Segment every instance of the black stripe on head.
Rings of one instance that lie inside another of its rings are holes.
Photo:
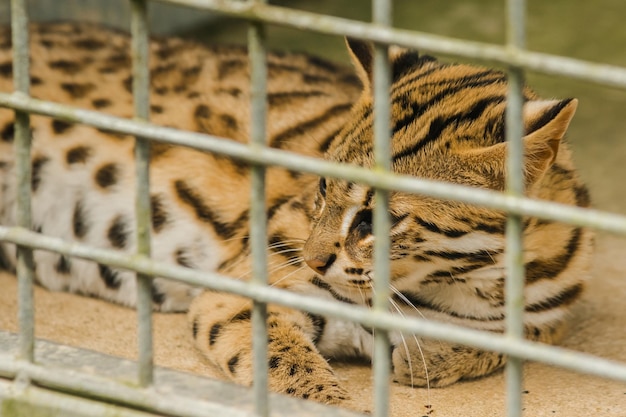
[[[492,84],[505,82],[506,78],[503,74],[488,70],[456,79],[439,81],[431,84],[427,84],[421,88],[427,87],[434,89],[443,86],[447,87],[437,93],[427,101],[423,103],[417,103],[405,93],[403,94],[399,92],[394,95],[392,103],[402,109],[405,114],[401,119],[395,122],[392,131],[394,134],[408,125],[418,118],[431,108],[446,98],[459,93],[467,89],[477,88]],[[395,87],[395,91],[399,91],[406,83],[401,83],[403,84]],[[432,72],[435,70],[431,70],[427,72]],[[484,77],[489,76],[489,78]]]
[[[394,58],[392,64],[392,80],[399,80],[402,76],[422,67],[425,63],[437,61],[435,57],[427,55],[420,56],[418,52],[410,50],[406,50]]]
[[[489,106],[496,105],[505,101],[505,96],[494,96],[481,99],[475,103],[469,110],[457,113],[449,117],[439,116],[430,121],[429,129],[425,136],[419,139],[416,143],[393,155],[392,160],[395,162],[403,158],[414,155],[424,148],[425,146],[438,140],[443,131],[450,126],[456,126],[462,123],[471,122],[479,118]],[[394,127],[394,134],[396,130]]]

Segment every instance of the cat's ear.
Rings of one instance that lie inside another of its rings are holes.
[[[346,37],[346,43],[348,51],[350,55],[358,76],[366,90],[370,90],[373,83],[373,43],[353,38]],[[406,73],[428,62],[437,60],[429,55],[421,56],[415,51],[397,46],[392,45],[388,49],[388,55],[392,70],[392,79],[396,80]]]
[[[366,90],[371,90],[373,69],[373,48],[372,43],[349,37],[346,37],[346,43],[348,51],[356,70],[358,76]]]
[[[531,184],[539,180],[552,165],[556,159],[561,141],[564,136],[575,113],[578,103],[577,99],[566,99],[564,100],[533,100],[525,103],[523,109],[524,124],[526,133],[523,139],[525,155],[525,173],[527,183]]]
[[[523,109],[525,135],[522,139],[524,151],[524,178],[526,187],[530,187],[541,179],[556,159],[561,141],[564,136],[576,110],[577,104],[577,99],[568,99],[566,100],[536,100],[525,102]],[[507,148],[507,142],[502,142],[486,148],[473,150],[462,153],[464,160],[468,166],[478,170],[494,180],[494,187],[503,189],[506,168]]]

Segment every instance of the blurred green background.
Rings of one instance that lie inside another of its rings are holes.
[[[583,177],[590,187],[595,207],[626,214],[626,194],[624,184],[626,180],[626,91],[557,77],[528,73],[527,82],[542,96],[548,98],[576,97],[580,100],[578,112],[570,128],[568,139],[574,148],[576,161]],[[626,0],[527,0],[527,47],[531,50],[626,67]],[[395,0],[394,5],[394,25],[398,27],[482,42],[501,43],[505,42],[505,0]],[[308,33],[281,27],[269,26],[268,41],[272,49],[306,51],[338,61],[348,62],[342,38]],[[304,10],[365,21],[371,20],[371,4],[365,0],[282,0],[271,3]],[[208,42],[246,43],[247,24],[231,19],[219,19],[185,29],[182,35],[201,39]]]

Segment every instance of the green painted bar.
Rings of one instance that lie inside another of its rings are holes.
[[[139,360],[139,386],[153,384],[151,309],[151,276],[157,275],[192,284],[253,298],[254,398],[255,416],[268,416],[266,303],[270,302],[359,323],[376,329],[374,359],[375,417],[388,416],[390,353],[388,331],[404,332],[501,352],[510,356],[506,371],[508,417],[522,416],[522,360],[532,360],[626,382],[626,365],[557,347],[529,342],[523,339],[523,276],[521,215],[526,215],[584,226],[626,235],[626,217],[524,198],[522,170],[522,86],[524,69],[560,75],[626,89],[626,69],[524,50],[525,0],[507,0],[508,43],[504,47],[391,28],[391,0],[373,0],[374,16],[372,24],[267,5],[265,0],[226,2],[222,0],[169,0],[164,2],[220,12],[250,20],[249,44],[251,67],[251,142],[248,146],[201,134],[160,127],[148,123],[149,101],[148,35],[146,0],[132,0],[134,121],[29,98],[27,15],[23,0],[11,0],[14,54],[15,94],[0,93],[0,105],[16,110],[16,161],[18,180],[18,227],[0,227],[0,240],[17,243],[20,313],[20,362],[7,361],[0,357],[0,375],[27,378],[54,389],[139,404],[141,409],[186,415],[201,415],[204,405],[195,401],[179,409],[148,389],[121,386],[98,377],[47,369],[34,364],[33,284],[33,249],[44,249],[138,272]],[[507,110],[507,139],[509,146],[507,169],[507,190],[505,194],[391,174],[390,170],[388,93],[390,73],[386,45],[391,44],[507,65],[510,83]],[[506,335],[495,335],[415,318],[398,317],[389,313],[389,243],[388,192],[392,190],[416,193],[504,210],[510,214],[507,223]],[[374,49],[374,111],[375,169],[370,171],[357,167],[342,166],[265,147],[266,112],[265,22],[313,31],[368,39],[377,43]],[[368,309],[286,292],[267,286],[265,179],[265,165],[277,165],[294,170],[369,184],[376,189],[374,221],[375,249],[374,309]],[[29,112],[51,116],[70,122],[86,124],[136,136],[137,211],[137,254],[133,255],[71,243],[32,232],[30,213],[30,157]],[[150,260],[149,154],[151,140],[193,147],[230,156],[251,163],[251,244],[253,252],[253,277],[250,283],[231,280],[216,273],[201,272]]]
[[[507,271],[505,285],[506,336],[518,342],[524,338],[524,291],[525,273],[523,259],[523,233],[522,216],[510,213],[507,218],[505,262]],[[524,192],[523,157],[524,153],[522,138],[524,133],[523,118],[523,96],[524,74],[521,68],[510,66],[508,73],[509,88],[508,86],[506,117],[507,163],[506,190],[508,195],[522,197]],[[514,356],[508,358],[505,370],[506,390],[506,408],[508,417],[522,417],[523,361]],[[507,46],[513,50],[519,50],[525,47],[525,0],[507,0]]]
[[[391,148],[390,144],[391,130],[390,88],[391,70],[388,58],[388,46],[376,44],[374,48],[374,71],[373,75],[374,113],[374,142],[375,172],[389,172],[391,168]],[[374,250],[374,279],[373,310],[383,312],[389,311],[390,285],[390,246],[389,191],[381,189],[375,189],[374,201],[375,207],[373,218]],[[373,369],[374,375],[374,417],[386,417],[389,413],[389,385],[391,365],[391,351],[388,331],[378,328],[374,335]],[[392,26],[392,2],[388,0],[373,0],[373,23],[382,26]]]
[[[265,147],[266,140],[267,94],[267,70],[265,40],[265,29],[261,23],[251,23],[249,28],[248,37],[251,81],[251,102],[250,151],[255,152]],[[267,265],[267,227],[265,197],[265,166],[258,164],[251,166],[251,174],[250,239],[253,267],[251,282],[258,285],[267,285],[268,280]],[[268,395],[268,350],[267,343],[268,337],[266,321],[267,313],[267,307],[265,303],[254,300],[252,315],[253,349],[253,383],[254,399],[256,415],[260,417],[265,417],[269,415]],[[253,0],[260,4],[265,0]]]
[[[149,87],[150,83],[149,60],[149,36],[147,24],[148,15],[147,4],[145,0],[132,0],[131,5],[131,21],[133,73],[133,97],[135,116],[137,120],[147,121],[149,117]],[[151,251],[150,234],[151,228],[150,185],[149,176],[150,142],[136,135],[135,144],[136,194],[135,199],[137,255],[150,256]],[[139,358],[138,378],[140,386],[147,386],[153,383],[152,297],[152,277],[137,273],[138,350]]]
[[[30,117],[28,113],[22,110],[15,110],[15,134],[14,141],[17,189],[16,207],[17,217],[17,225],[28,229],[32,227],[31,210],[31,165],[30,148],[31,144]],[[30,248],[18,245],[16,270],[18,279],[18,287],[20,343],[20,357],[25,360],[34,361],[34,304],[33,299],[34,265],[33,253]],[[29,49],[28,18],[25,2],[21,0],[11,0],[11,28],[12,32],[14,87],[17,95],[28,96],[30,88],[29,65]]]

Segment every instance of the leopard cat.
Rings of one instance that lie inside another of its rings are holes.
[[[400,48],[391,48],[392,162],[393,172],[491,190],[504,191],[506,146],[505,140],[506,74],[479,66],[443,63],[430,56]],[[415,316],[492,332],[504,331],[504,233],[506,217],[503,212],[420,195],[390,192],[392,312],[400,316]],[[267,212],[269,273],[271,286],[355,305],[370,306],[372,297],[372,211],[376,204],[371,186],[276,168],[267,170]],[[39,116],[32,116],[32,182],[33,230],[71,241],[130,252],[135,249],[133,204],[134,190],[133,137]],[[250,172],[246,163],[197,150],[154,144],[150,158],[153,258],[200,270],[216,271],[243,281],[251,276],[248,236]],[[372,46],[352,38],[346,42],[355,70],[304,54],[269,53],[267,145],[275,148],[346,164],[372,168]],[[151,120],[156,124],[214,135],[245,143],[249,134],[249,66],[245,48],[204,45],[169,37],[151,42]],[[32,96],[132,118],[131,78],[128,36],[94,25],[59,23],[31,26],[31,78]],[[271,390],[335,405],[349,398],[326,359],[372,356],[373,331],[360,325],[270,304],[267,309],[269,382]],[[572,304],[580,298],[588,275],[593,236],[587,229],[526,217],[523,222],[525,278],[524,331],[528,339],[554,344],[561,338]],[[251,301],[238,296],[199,289],[156,277],[152,293],[155,311],[188,311],[189,330],[200,353],[223,372],[225,379],[251,385]],[[588,192],[575,171],[569,147],[563,139],[577,105],[576,99],[544,100],[526,87],[523,92],[525,194],[529,197],[583,207],[589,206]],[[505,365],[504,355],[391,331],[393,380],[416,387],[439,387],[492,373]],[[36,278],[43,287],[98,297],[128,306],[135,306],[136,286],[132,272],[36,250]],[[16,217],[13,150],[14,113],[0,108],[0,224],[14,226]],[[12,91],[11,41],[8,30],[0,31],[0,91]],[[13,268],[16,250],[3,242],[3,266]]]

